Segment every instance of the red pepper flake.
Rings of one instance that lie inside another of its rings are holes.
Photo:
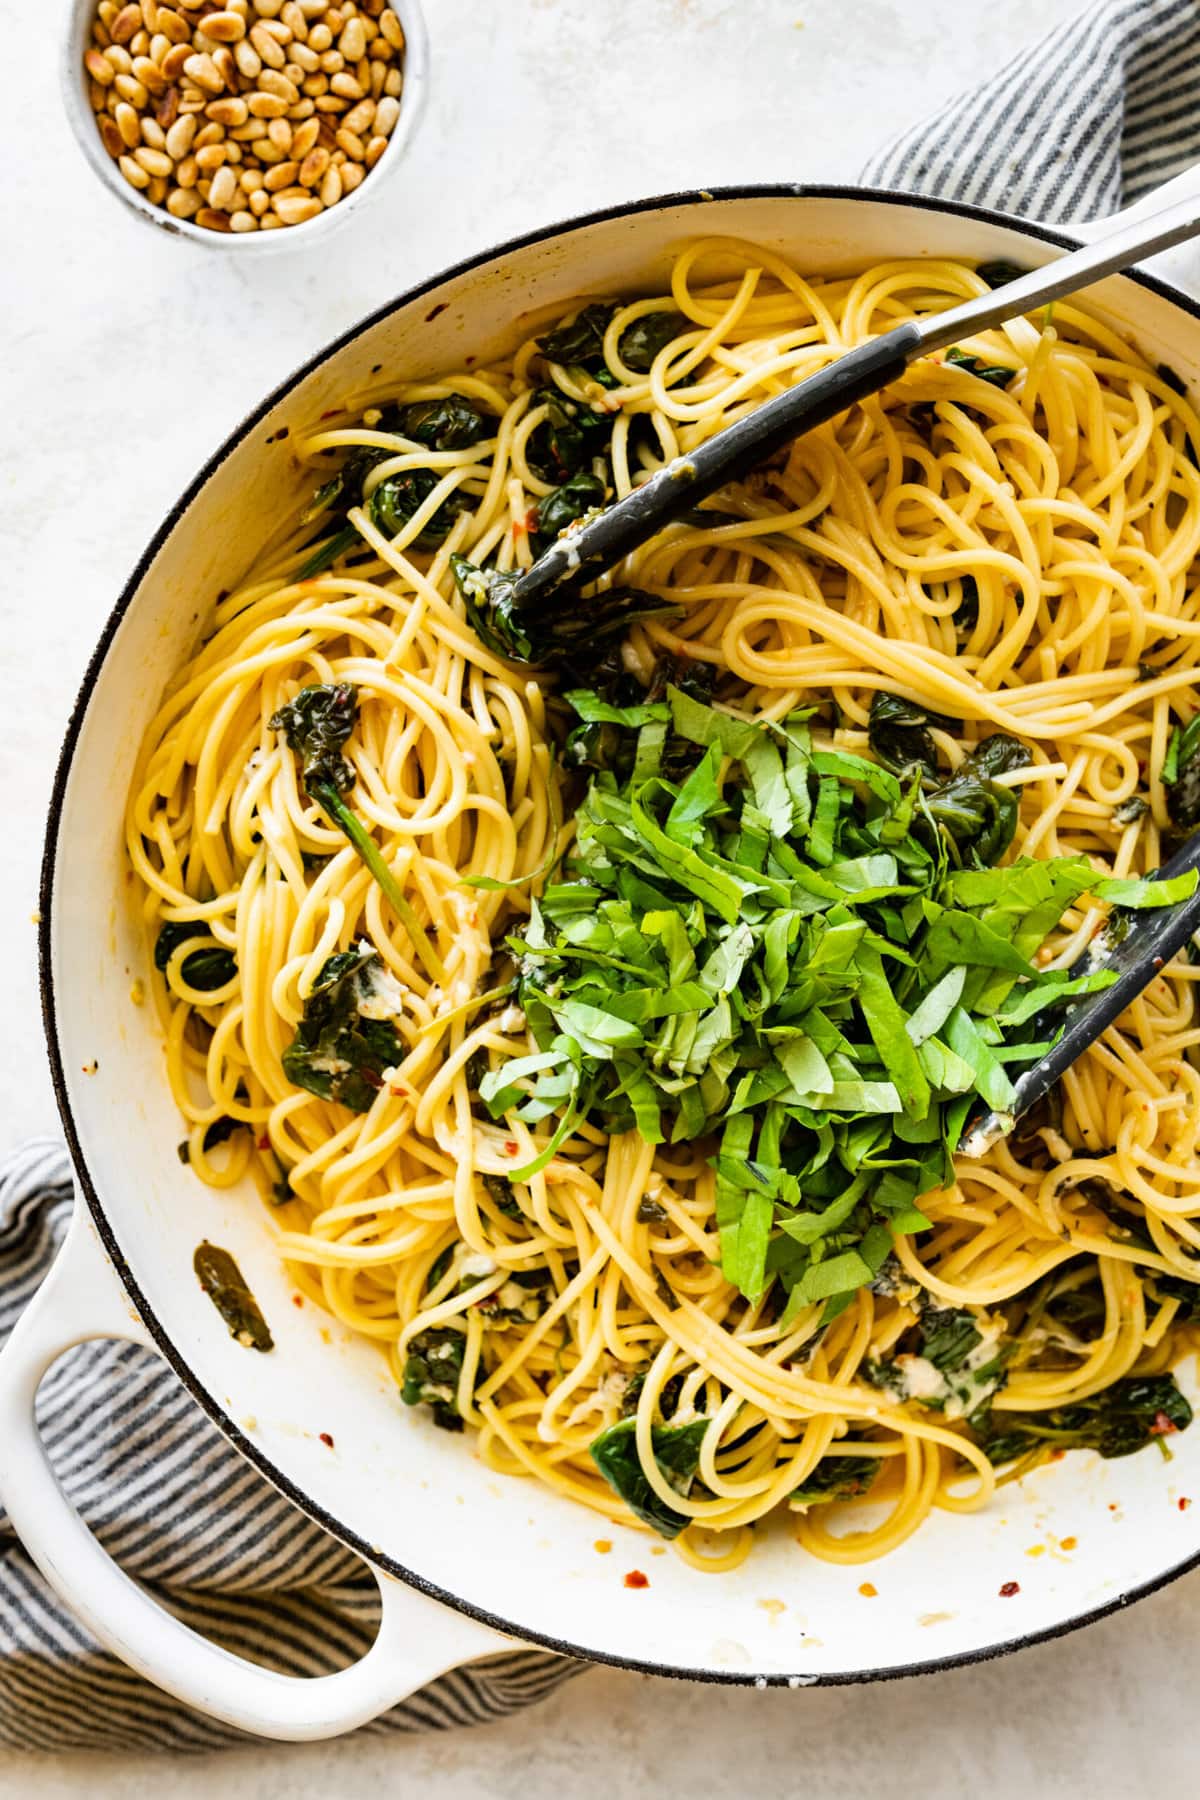
[[[1066,1453],[1064,1448],[1060,1447],[1056,1447],[1050,1451],[1048,1460],[1055,1461],[1062,1460]]]
[[[302,1308],[304,1304],[303,1297],[299,1294],[294,1294],[292,1297],[292,1302],[295,1307]]]
[[[1111,1501],[1108,1505],[1108,1511],[1115,1513],[1119,1511],[1119,1504]]]
[[[999,1590],[999,1595],[1006,1598],[1016,1596],[1020,1591],[1019,1583],[1014,1580],[1003,1583]]]
[[[1184,1496],[1178,1499],[1178,1509],[1182,1512],[1187,1511],[1191,1506],[1192,1502],[1189,1497]]]
[[[322,1432],[318,1434],[319,1440],[327,1447],[331,1449],[334,1447],[334,1438],[327,1432]]]
[[[425,316],[425,322],[429,323],[436,319],[438,316],[448,308],[449,302],[442,301],[436,304]]]
[[[504,1147],[505,1152],[509,1157],[516,1156],[519,1152],[519,1144],[513,1140],[506,1140]]]
[[[1163,1411],[1158,1411],[1149,1430],[1150,1435],[1158,1437],[1175,1434],[1178,1428]]]
[[[625,1587],[631,1589],[644,1589],[649,1587],[649,1581],[644,1573],[636,1569],[627,1573],[624,1578]]]
[[[1162,968],[1164,960],[1160,955],[1153,958],[1153,967],[1157,970]]]
[[[872,1582],[867,1581],[860,1584],[858,1591],[862,1596],[870,1598],[877,1597],[878,1591]]]
[[[594,1550],[600,1554],[607,1554],[611,1552],[613,1547],[611,1540],[599,1539],[594,1542]]]
[[[256,1139],[256,1148],[260,1151],[267,1151],[270,1147],[270,1139],[268,1134],[264,1134]]]
[[[320,419],[324,420],[329,418],[336,417],[341,409],[327,409],[320,415]]]
[[[1061,1538],[1059,1546],[1061,1550],[1069,1552],[1074,1550],[1077,1546],[1077,1539],[1074,1535]]]

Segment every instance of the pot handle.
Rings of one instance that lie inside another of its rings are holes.
[[[48,1276],[0,1353],[0,1495],[18,1535],[51,1587],[99,1641],[137,1672],[188,1705],[251,1734],[291,1741],[322,1739],[346,1732],[378,1716],[450,1667],[514,1647],[511,1640],[431,1599],[375,1569],[383,1615],[375,1643],[357,1665],[315,1679],[281,1675],[229,1653],[181,1623],[117,1565],[94,1537],[61,1489],[39,1437],[34,1412],[37,1390],[48,1367],[72,1345],[99,1338],[118,1338],[156,1348],[122,1288],[83,1204],[78,1201],[66,1241]]]
[[[1174,204],[1200,195],[1200,162],[1197,162],[1117,214],[1066,227],[1086,243],[1111,230],[1118,223],[1137,223]],[[1140,265],[1144,270],[1177,287],[1193,298],[1200,298],[1200,248],[1194,240],[1157,254]]]

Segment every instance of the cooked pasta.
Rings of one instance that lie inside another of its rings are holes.
[[[537,897],[570,868],[583,775],[561,753],[572,720],[558,693],[583,681],[593,600],[580,600],[570,679],[506,658],[473,628],[451,560],[499,571],[525,566],[556,531],[868,336],[982,290],[987,274],[948,260],[887,262],[851,276],[810,279],[764,248],[708,239],[677,255],[668,294],[529,318],[511,358],[348,395],[339,414],[292,425],[303,497],[278,521],[239,589],[215,603],[202,644],[172,683],[147,733],[128,802],[127,843],[155,953],[167,1068],[195,1175],[217,1187],[256,1179],[297,1290],[380,1347],[407,1399],[423,1401],[497,1470],[533,1478],[602,1515],[656,1524],[697,1567],[734,1567],[769,1514],[788,1516],[805,1551],[850,1563],[885,1554],[937,1508],[969,1510],[1052,1449],[1084,1444],[1117,1455],[1188,1421],[1169,1371],[1189,1346],[1200,1241],[1198,966],[1179,958],[1063,1079],[1057,1104],[919,1200],[924,1222],[891,1232],[888,1259],[838,1298],[784,1306],[778,1280],[747,1295],[723,1266],[713,1135],[655,1143],[586,1109],[493,1105],[502,1073],[540,1054],[505,940],[528,933]],[[1200,614],[1192,568],[1200,546],[1200,422],[1170,371],[1155,368],[1080,304],[1061,304],[926,361],[645,547],[613,578],[644,595],[607,668],[653,695],[657,669],[700,671],[709,705],[785,735],[801,714],[814,751],[874,760],[874,697],[901,696],[933,756],[923,788],[952,776],[989,735],[1024,749],[989,785],[1018,803],[1012,858],[1081,857],[1116,878],[1152,872],[1185,812]],[[1034,961],[1041,970],[1073,965],[1108,908],[1081,890]],[[337,982],[354,983],[363,1061],[332,1045]],[[625,1457],[617,1478],[591,1450],[605,1436]],[[301,718],[305,688],[342,700]]]

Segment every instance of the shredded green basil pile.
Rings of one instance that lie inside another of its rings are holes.
[[[590,691],[567,695],[579,719],[576,760],[591,768],[569,863],[534,906],[524,935],[508,939],[519,966],[518,997],[538,1049],[489,1072],[478,1090],[492,1115],[554,1125],[548,1143],[516,1179],[542,1169],[583,1120],[614,1134],[635,1128],[647,1142],[712,1139],[722,1272],[752,1302],[774,1289],[782,1323],[822,1300],[831,1318],[879,1271],[897,1235],[928,1226],[917,1199],[947,1182],[963,1121],[977,1101],[1002,1112],[1013,1097],[1009,1070],[1041,1053],[1054,1034],[1051,1009],[1112,979],[1104,972],[1073,978],[1031,960],[1069,906],[1085,892],[1127,907],[1174,903],[1195,883],[1106,880],[1083,855],[994,867],[1013,839],[1015,799],[990,776],[1029,759],[1013,739],[987,739],[953,773],[937,771],[922,724],[888,715],[877,761],[813,744],[808,714],[752,723],[670,687],[664,700],[616,707]],[[916,729],[919,753],[906,768],[898,729]]]

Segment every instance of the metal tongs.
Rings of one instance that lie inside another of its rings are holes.
[[[510,583],[507,603],[513,615],[531,620],[566,594],[595,579],[720,488],[739,479],[792,440],[899,378],[912,361],[1042,306],[1200,233],[1200,198],[1192,196],[1141,221],[1126,224],[995,289],[953,307],[904,324],[857,347],[655,473],[649,480],[560,540]],[[1065,1024],[1051,1049],[1016,1080],[1014,1106],[1003,1114],[991,1112],[968,1123],[959,1144],[960,1154],[979,1156],[1011,1131],[1017,1119],[1050,1089],[1064,1071],[1148,985],[1158,971],[1200,928],[1200,890],[1169,909],[1119,914],[1120,930],[1110,923],[1071,971],[1074,976],[1107,967],[1118,975],[1110,986],[1065,1007]],[[1200,832],[1157,873],[1164,878],[1200,868]]]

